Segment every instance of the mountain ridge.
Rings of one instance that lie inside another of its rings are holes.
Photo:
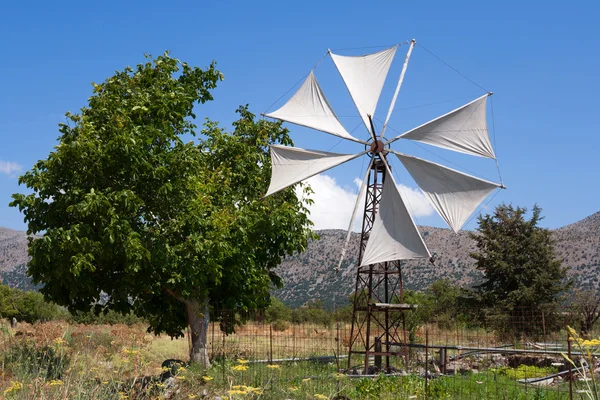
[[[284,288],[272,291],[274,295],[290,306],[300,306],[311,300],[319,299],[330,308],[347,302],[348,295],[353,292],[360,234],[352,232],[346,256],[339,273],[335,272],[346,235],[344,230],[322,230],[316,232],[321,236],[320,240],[310,242],[305,252],[286,258],[276,270],[284,280]],[[463,286],[469,286],[483,279],[482,273],[475,269],[474,261],[469,254],[475,250],[475,244],[469,237],[469,231],[460,231],[457,235],[449,229],[425,226],[418,226],[419,230],[430,250],[435,256],[435,266],[424,260],[411,260],[403,262],[403,274],[404,288],[422,290],[435,280],[445,278]],[[562,259],[577,287],[600,288],[600,211],[579,221],[552,230],[557,256]],[[35,289],[26,274],[26,264],[28,260],[27,245],[27,233],[0,227],[0,276],[6,284],[24,289]]]

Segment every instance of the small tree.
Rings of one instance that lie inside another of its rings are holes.
[[[475,240],[478,251],[470,254],[476,261],[476,268],[484,272],[484,282],[477,287],[479,298],[489,315],[494,315],[498,322],[496,326],[505,329],[513,328],[506,318],[518,312],[523,316],[519,322],[526,333],[539,333],[541,326],[530,320],[526,321],[523,312],[525,308],[528,314],[539,316],[539,321],[550,327],[552,322],[551,317],[563,294],[571,285],[567,280],[567,270],[555,256],[554,244],[549,230],[538,226],[541,219],[541,208],[534,206],[530,220],[525,219],[527,209],[503,204],[497,207],[493,215],[479,216],[477,233],[470,233],[471,238]]]
[[[596,291],[590,290],[576,290],[571,305],[578,318],[582,335],[586,335],[590,333],[595,323],[600,317],[600,297]]]
[[[41,233],[45,236],[30,238],[28,272],[35,283],[44,283],[42,291],[46,298],[75,311],[110,309],[126,314],[131,311],[148,321],[152,332],[180,336],[188,325],[192,334],[191,360],[207,367],[209,362],[206,344],[209,303],[218,303],[228,309],[262,307],[268,305],[270,285],[282,283],[274,271],[284,256],[304,250],[311,235],[307,209],[292,187],[261,201],[268,187],[270,172],[269,144],[292,144],[287,132],[279,123],[255,119],[245,106],[241,108],[232,133],[227,133],[214,122],[207,121],[197,141],[184,143],[183,138],[196,136],[194,105],[212,100],[211,91],[222,77],[213,64],[206,69],[192,67],[165,54],[138,66],[120,71],[100,84],[95,84],[89,103],[79,114],[67,114],[69,123],[60,125],[61,136],[54,152],[18,179],[33,192],[13,195],[13,205],[24,213],[29,235]],[[107,304],[99,305],[102,297]]]
[[[450,328],[459,319],[462,323],[466,318],[462,315],[461,298],[463,291],[460,286],[453,284],[449,279],[441,279],[433,282],[427,290],[427,294],[432,298],[433,307],[430,318],[436,321],[441,328]]]
[[[288,307],[280,300],[273,297],[271,300],[271,304],[266,308],[265,313],[265,318],[268,323],[272,323],[279,320],[284,321],[290,321],[292,314],[292,310]]]

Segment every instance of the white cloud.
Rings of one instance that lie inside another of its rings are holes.
[[[424,217],[433,214],[434,210],[433,208],[427,199],[419,189],[414,188],[401,184],[397,186],[399,186],[400,192],[404,199],[406,199],[407,207],[409,211],[413,216],[413,218]]]
[[[4,161],[0,160],[0,173],[2,173],[11,176],[16,173],[18,173],[22,171],[23,167],[19,164],[15,162]]]
[[[343,187],[337,184],[335,178],[322,174],[313,177],[307,180],[314,192],[311,197],[315,204],[309,206],[310,213],[310,218],[314,224],[314,229],[318,230],[325,229],[347,229],[353,211],[361,181],[358,177],[353,180],[355,187]],[[399,187],[402,195],[406,200],[409,210],[414,217],[421,217],[431,215],[434,211],[423,194],[418,190],[401,184]],[[362,223],[362,215],[364,208],[364,196],[360,201],[360,203],[352,229],[354,231],[360,231]]]

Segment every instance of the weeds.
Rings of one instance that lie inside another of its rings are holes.
[[[218,338],[217,344],[225,342],[225,348],[214,346],[212,355],[220,354],[221,358],[213,359],[213,366],[205,371],[194,365],[178,364],[176,360],[184,358],[188,344],[186,340],[170,340],[164,337],[153,337],[146,334],[143,326],[112,325],[94,326],[51,322],[37,325],[20,324],[17,331],[0,326],[0,359],[2,371],[0,382],[0,397],[8,399],[73,399],[77,400],[108,399],[154,399],[168,397],[172,399],[212,399],[217,396],[231,400],[254,400],[375,399],[379,400],[412,399],[430,399],[555,399],[566,398],[564,387],[537,388],[520,384],[517,379],[549,375],[555,368],[526,367],[490,369],[482,372],[435,377],[426,382],[419,372],[424,366],[424,361],[416,352],[412,356],[411,365],[414,375],[353,379],[338,372],[339,360],[321,359],[308,360],[306,355],[323,354],[338,344],[327,341],[331,333],[313,325],[293,327],[286,332],[272,332],[273,337],[313,335],[317,347],[303,346],[295,350],[305,360],[277,361],[277,357],[288,354],[289,349],[282,346],[271,350],[267,345],[270,332],[260,327],[241,327],[250,335]],[[174,360],[163,364],[165,358]],[[276,357],[269,357],[274,350]],[[582,390],[581,383],[575,390]]]

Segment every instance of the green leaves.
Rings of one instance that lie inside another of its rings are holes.
[[[35,282],[44,284],[43,292],[46,297],[73,310],[87,310],[104,294],[108,295],[107,307],[126,313],[132,310],[151,321],[151,330],[178,336],[187,323],[185,308],[179,299],[208,298],[225,306],[247,308],[268,304],[270,285],[281,281],[273,271],[284,257],[305,248],[311,235],[308,211],[291,188],[261,201],[270,179],[269,144],[291,144],[288,132],[279,123],[257,120],[247,107],[240,107],[233,132],[227,133],[215,122],[207,121],[196,143],[183,143],[181,135],[195,135],[193,106],[212,100],[212,91],[222,76],[213,63],[205,69],[190,66],[165,54],[132,68],[128,67],[101,83],[93,85],[93,93],[80,114],[66,113],[70,123],[59,125],[59,143],[46,159],[40,161],[19,179],[34,193],[13,195],[12,205],[24,213],[30,234],[44,234],[31,241],[29,272]]]
[[[571,285],[567,280],[566,269],[556,257],[550,231],[538,226],[541,216],[541,208],[534,206],[530,220],[525,219],[526,209],[503,204],[497,207],[493,215],[480,216],[477,234],[470,234],[476,243],[478,251],[470,255],[476,260],[476,267],[485,273],[485,280],[478,288],[478,294],[483,305],[490,308],[493,313],[527,309],[529,313],[554,307],[561,301],[561,296]]]

